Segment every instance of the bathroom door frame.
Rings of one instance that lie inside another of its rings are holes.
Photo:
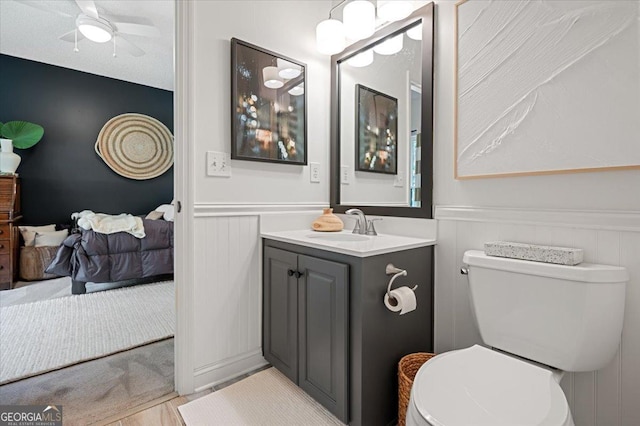
[[[192,1],[174,0],[175,10],[174,45],[174,195],[179,212],[176,214],[174,246],[175,254],[175,295],[176,321],[174,341],[175,381],[175,389],[180,395],[191,394],[194,390],[194,339],[193,335],[194,323],[193,313],[194,301],[194,219],[194,164],[193,109],[192,105],[193,93],[193,81],[191,64],[193,56],[193,35],[194,7]]]

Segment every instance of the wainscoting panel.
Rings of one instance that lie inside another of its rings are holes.
[[[629,426],[640,425],[640,228],[633,225],[640,224],[640,214],[607,212],[579,212],[485,209],[439,207],[435,210],[438,221],[438,243],[436,250],[435,303],[436,308],[435,327],[435,350],[440,352],[467,347],[481,341],[470,306],[467,278],[459,273],[462,263],[462,254],[468,249],[482,249],[485,241],[500,240],[577,247],[585,250],[585,261],[599,263],[625,266],[630,274],[626,297],[625,322],[620,349],[610,364],[597,372],[565,374],[561,384],[571,407],[575,424],[581,426]]]
[[[196,384],[208,384],[208,380],[198,380],[198,373],[207,374],[215,371],[217,366],[228,366],[229,361],[246,359],[245,355],[256,354],[261,346],[261,292],[259,268],[259,215],[254,215],[234,216],[197,217],[195,225],[195,263],[194,310],[193,314],[197,325],[194,330],[194,366],[196,374]],[[209,379],[214,382],[226,378],[213,376]]]

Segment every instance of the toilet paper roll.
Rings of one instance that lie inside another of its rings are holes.
[[[384,296],[384,301],[386,308],[393,312],[398,312],[402,315],[415,310],[417,306],[417,302],[415,294],[413,290],[406,286],[402,286],[393,290]]]

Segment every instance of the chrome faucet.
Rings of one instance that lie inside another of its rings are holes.
[[[366,234],[367,226],[367,220],[365,214],[359,209],[350,209],[345,212],[345,214],[352,215],[357,215],[358,217],[354,228],[352,233],[357,234]]]

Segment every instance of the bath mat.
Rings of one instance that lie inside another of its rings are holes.
[[[225,425],[242,426],[266,426],[303,425],[307,426],[334,425],[344,425],[326,409],[274,368],[269,368],[232,385],[186,404],[178,408],[187,426]]]

